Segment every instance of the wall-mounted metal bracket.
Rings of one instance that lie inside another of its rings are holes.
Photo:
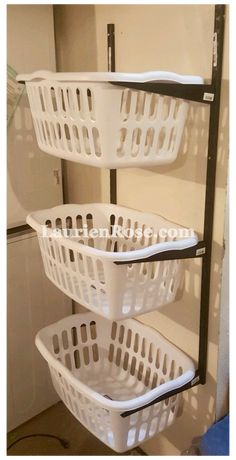
[[[158,403],[164,400],[191,388],[192,388],[200,383],[200,379],[199,372],[197,369],[193,378],[190,382],[172,390],[167,392],[160,396],[155,399],[149,403],[145,405],[132,410],[123,412],[121,415],[121,417],[125,418],[135,413],[145,409],[146,408]]]
[[[211,104],[214,99],[214,87],[210,84],[184,84],[176,83],[148,82],[144,83],[124,82],[109,82],[114,85],[136,90],[143,91],[151,93],[155,93],[167,96],[193,101],[206,104]]]
[[[188,259],[195,258],[204,257],[206,253],[206,246],[205,241],[201,241],[196,245],[192,247],[184,249],[179,250],[169,250],[157,253],[149,257],[134,260],[120,261],[114,262],[114,264],[119,265],[128,265],[132,264],[152,262],[169,260],[184,259]]]
[[[187,85],[171,83],[132,83],[128,82],[110,83],[128,88],[161,94],[206,104],[209,104],[210,111],[208,145],[208,156],[206,177],[203,241],[199,242],[197,246],[180,251],[167,251],[157,254],[151,258],[122,262],[113,262],[119,265],[124,263],[129,264],[152,261],[202,257],[202,263],[201,286],[200,311],[199,339],[198,362],[198,368],[193,379],[187,384],[170,392],[164,394],[146,406],[141,407],[133,411],[124,412],[121,416],[126,417],[162,400],[191,388],[199,384],[205,384],[206,380],[208,337],[210,282],[214,208],[218,137],[221,87],[223,54],[224,34],[225,5],[215,5],[215,11],[212,62],[212,73],[211,84],[203,85]],[[116,198],[116,174],[113,180],[111,174],[111,197]]]

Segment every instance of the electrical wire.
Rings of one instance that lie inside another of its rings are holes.
[[[50,434],[46,434],[42,433],[43,434],[32,434],[24,436],[19,438],[13,442],[7,447],[7,451],[12,448],[15,444],[24,439],[26,439],[32,437],[46,437],[53,438],[59,441],[62,446],[62,447],[66,449],[69,448],[69,442],[66,440],[55,435]]]

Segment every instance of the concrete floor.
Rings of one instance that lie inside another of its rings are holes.
[[[88,431],[76,420],[63,403],[60,402],[35,417],[8,434],[8,446],[21,437],[33,434],[50,434],[58,436],[69,442],[69,448],[64,448],[57,439],[46,437],[32,437],[27,439],[23,439],[17,443],[8,450],[8,455],[43,455],[75,455],[79,456],[86,455],[92,455],[96,456],[105,455],[120,456],[101,442]],[[137,448],[123,455],[146,455],[141,449]]]

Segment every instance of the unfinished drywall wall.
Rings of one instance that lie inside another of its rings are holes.
[[[84,15],[92,13],[91,6],[58,6],[57,14],[65,15],[64,33],[68,34],[71,41],[83,42],[83,53],[79,55],[64,43],[59,44],[64,48],[63,54],[67,53],[68,67],[59,70],[72,70],[71,66],[78,62],[78,69],[105,71],[107,67],[106,30],[107,23],[114,23],[116,30],[116,71],[144,71],[156,69],[199,75],[209,80],[211,73],[212,40],[214,16],[214,5],[93,5],[93,19],[96,35],[95,45],[96,67],[88,67],[87,57],[82,58],[91,45],[91,27],[78,26]],[[118,171],[118,204],[156,213],[183,225],[192,227],[201,235],[203,227],[203,218],[209,109],[197,104],[191,104],[188,120],[185,130],[178,160],[173,165],[140,169],[126,169]],[[185,394],[185,405],[183,414],[172,427],[143,445],[144,450],[150,455],[177,455],[191,444],[193,438],[200,435],[214,422],[216,413],[217,377],[219,338],[219,321],[224,225],[225,198],[227,181],[228,131],[228,59],[227,22],[224,62],[217,173],[212,264],[207,385],[193,388]],[[195,359],[197,358],[198,338],[201,260],[186,261],[185,290],[177,301],[158,312],[152,312],[140,318],[140,320],[155,327]],[[68,174],[68,196],[90,201],[94,180],[99,180],[100,187],[94,201],[109,201],[109,172],[102,170],[90,175],[85,183],[81,177],[84,166],[73,167]],[[70,17],[73,25],[77,21],[77,27],[70,27]],[[78,174],[76,181],[75,170]]]

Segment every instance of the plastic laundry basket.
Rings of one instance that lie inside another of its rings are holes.
[[[170,81],[182,83],[202,83],[201,77],[183,76],[167,72],[150,72],[138,74],[110,73],[53,73],[45,71],[39,71],[29,75],[18,75],[18,81],[25,81],[37,139],[40,149],[50,154],[69,160],[100,167],[114,168],[164,164],[173,162],[177,156],[188,111],[188,102],[183,100],[116,86],[108,82],[121,82]]]
[[[102,441],[117,452],[124,452],[148,439],[172,424],[176,418],[181,398],[180,394],[172,396],[160,402],[154,402],[157,398],[174,389],[180,387],[190,381],[194,375],[194,367],[192,361],[182,352],[153,329],[131,319],[120,322],[112,322],[104,319],[92,313],[73,315],[45,328],[38,333],[36,339],[36,344],[40,352],[48,363],[54,387],[61,399],[76,418],[89,430]],[[151,403],[150,407],[143,407]],[[136,411],[129,415],[129,411]]]
[[[50,209],[34,212],[27,217],[27,223],[37,231],[46,275],[56,286],[73,299],[93,311],[105,317],[112,319],[120,319],[142,314],[174,301],[178,289],[182,279],[182,260],[173,260],[157,262],[145,262],[145,258],[162,251],[174,249],[180,250],[194,245],[198,242],[196,234],[184,237],[176,235],[184,229],[178,225],[170,222],[154,214],[149,214],[119,206],[107,204],[87,204],[85,205],[63,205]],[[75,234],[80,231],[84,228],[88,233],[95,230],[110,233],[110,223],[114,225],[113,230],[122,229],[123,233],[116,232],[116,235],[92,238]],[[68,236],[59,229],[74,229],[75,235]],[[46,224],[54,232],[48,235],[45,231]],[[120,261],[130,261],[125,265],[116,265]],[[132,263],[132,262],[144,258],[143,262]],[[137,234],[141,230],[141,239]],[[149,231],[154,231],[151,238]],[[58,227],[58,234],[54,229]]]

